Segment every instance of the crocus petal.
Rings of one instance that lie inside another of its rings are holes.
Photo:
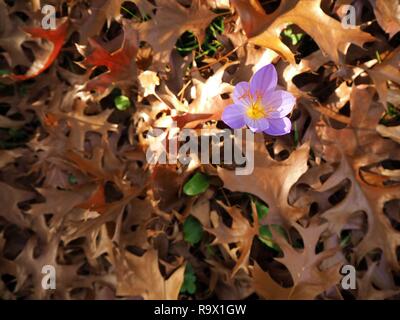
[[[285,117],[284,118],[278,119],[268,119],[269,123],[269,127],[265,130],[263,130],[265,133],[270,135],[277,136],[284,135],[290,133],[291,129],[291,122],[289,118]]]
[[[272,64],[268,64],[257,71],[253,76],[250,81],[250,91],[253,96],[256,97],[260,94],[262,96],[268,92],[274,90],[277,84],[277,73],[274,66]]]
[[[292,111],[296,101],[295,97],[290,93],[286,91],[282,90],[278,90],[264,95],[263,100],[263,104],[265,107],[269,118],[277,119],[282,118],[288,115]]]
[[[232,97],[235,104],[237,104],[247,106],[251,104],[250,86],[248,82],[243,81],[237,84],[234,89]]]
[[[254,132],[261,132],[267,129],[268,129],[269,125],[268,119],[266,118],[256,119],[258,120],[252,119],[246,116],[245,119],[245,121],[250,130]]]
[[[241,105],[232,104],[232,105],[227,106],[224,110],[221,117],[222,121],[228,125],[230,127],[234,129],[238,129],[244,127],[245,125],[245,108]]]

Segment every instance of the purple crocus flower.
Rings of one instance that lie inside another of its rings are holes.
[[[234,129],[242,128],[246,125],[254,132],[262,132],[276,136],[283,135],[289,133],[291,129],[291,121],[287,116],[293,109],[295,102],[294,96],[288,92],[283,90],[276,90],[277,80],[277,74],[275,68],[272,64],[268,64],[260,69],[254,74],[249,82],[240,82],[234,87],[233,98],[234,104],[227,106],[222,115],[222,120],[230,127]]]

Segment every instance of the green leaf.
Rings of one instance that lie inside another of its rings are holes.
[[[258,218],[259,220],[267,216],[269,211],[269,208],[267,206],[256,200],[254,200],[257,212]]]
[[[300,33],[296,34],[296,43],[292,44],[295,45],[299,42],[301,42],[299,41],[303,38],[304,34]]]
[[[184,279],[180,292],[183,293],[193,294],[195,293],[197,288],[196,285],[196,276],[192,266],[189,262],[186,266],[185,270]]]
[[[340,247],[344,248],[345,247],[349,245],[351,241],[351,237],[350,234],[346,236],[341,240],[340,245]]]
[[[184,240],[192,245],[196,244],[202,239],[203,235],[203,229],[201,224],[198,219],[192,216],[188,216],[185,221],[183,225],[183,230]]]
[[[68,180],[71,185],[77,184],[78,182],[77,178],[72,174],[71,173],[68,177]]]
[[[293,33],[293,30],[289,27],[283,31],[283,35],[291,39],[292,43],[292,45],[294,45],[298,44],[300,40],[301,40],[304,35],[303,33],[296,33],[298,34]]]
[[[269,226],[268,225],[264,225],[259,227],[259,238],[261,242],[262,242],[269,247],[277,251],[281,251],[278,245],[273,242],[272,237],[272,233]],[[283,227],[282,226],[273,224],[275,225],[271,225],[272,228],[280,234],[286,238],[286,233]]]
[[[186,182],[183,188],[183,192],[187,195],[191,196],[195,196],[200,194],[204,192],[208,189],[210,184],[209,182],[209,178],[205,175],[201,173],[197,172],[193,177]]]
[[[297,124],[298,123],[294,122],[294,142],[296,147],[299,143],[299,132],[297,128]]]
[[[11,74],[11,71],[9,70],[4,69],[0,69],[0,76],[5,75]]]
[[[118,110],[123,111],[127,110],[131,105],[130,99],[127,97],[123,95],[119,95],[121,96],[117,96],[114,100],[115,105]]]
[[[378,63],[382,63],[381,57],[379,51],[376,50],[375,52]]]
[[[283,34],[286,36],[290,38],[293,34],[293,33],[292,29],[288,27],[288,28],[283,31]]]
[[[206,247],[206,252],[207,258],[212,257],[215,255],[215,250],[214,246],[210,245],[212,244],[207,244]]]

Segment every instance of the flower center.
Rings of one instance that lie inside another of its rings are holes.
[[[254,120],[258,120],[267,116],[266,115],[265,109],[260,100],[258,100],[252,104],[247,108],[246,113],[248,117]]]

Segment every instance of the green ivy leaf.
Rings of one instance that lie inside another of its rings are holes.
[[[183,192],[187,195],[190,196],[195,196],[200,194],[204,192],[208,189],[210,184],[209,182],[209,178],[205,175],[201,173],[197,172],[193,177],[186,182],[183,188]]]
[[[196,283],[196,276],[192,266],[189,262],[186,266],[185,270],[184,279],[180,292],[183,293],[193,294],[195,293],[197,288]]]
[[[122,95],[118,96],[114,99],[114,101],[115,105],[118,110],[123,111],[127,110],[131,105],[130,99],[126,96]]]
[[[183,230],[184,240],[192,245],[196,244],[202,239],[203,235],[203,229],[201,224],[198,219],[192,216],[188,216],[183,224]]]

